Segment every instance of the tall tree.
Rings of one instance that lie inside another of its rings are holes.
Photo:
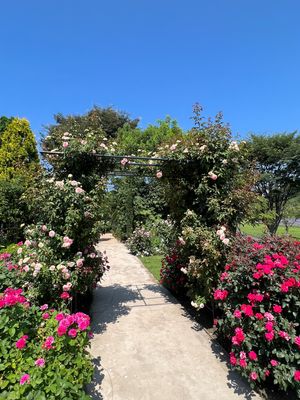
[[[284,211],[287,201],[297,194],[300,188],[300,138],[296,131],[292,133],[279,133],[271,136],[251,135],[250,148],[251,159],[255,160],[257,168],[261,175],[255,186],[256,191],[267,200],[269,211],[274,212],[274,217],[267,224],[270,234],[275,234],[282,219]]]
[[[5,179],[10,179],[21,175],[33,165],[37,165],[39,161],[35,138],[33,133],[30,128],[29,122],[25,119],[13,118],[10,123],[7,123],[6,126],[2,132],[0,138],[0,178]],[[6,122],[8,121],[2,120]]]

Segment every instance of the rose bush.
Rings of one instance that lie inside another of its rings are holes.
[[[162,163],[160,181],[164,184],[166,200],[170,208],[170,215],[185,244],[180,252],[183,257],[179,264],[185,263],[187,287],[187,291],[194,303],[202,304],[212,299],[212,290],[216,283],[231,243],[231,237],[235,234],[238,224],[245,219],[255,196],[251,188],[256,178],[252,168],[247,159],[247,148],[245,142],[237,142],[233,140],[228,126],[223,123],[220,114],[213,120],[204,121],[200,114],[201,108],[195,107],[195,127],[181,138],[173,139],[159,148],[157,154],[170,160]],[[165,264],[163,274],[167,273]]]
[[[92,364],[86,350],[88,344],[90,319],[86,314],[80,313],[71,314],[65,309],[59,312],[44,304],[40,307],[31,305],[21,289],[7,288],[0,297],[0,344],[1,348],[0,357],[0,399],[12,400],[21,399],[35,400],[54,399],[90,399],[83,390],[83,386],[91,381],[93,372]]]
[[[300,362],[299,293],[300,281],[299,277],[300,269],[300,243],[284,238],[269,238],[263,243],[258,243],[253,239],[240,236],[236,240],[230,255],[229,261],[220,276],[219,284],[214,293],[214,298],[224,315],[217,323],[218,333],[231,344],[230,362],[236,368],[248,379],[253,386],[261,384],[266,381],[272,382],[284,390],[291,388],[296,389],[300,396]]]

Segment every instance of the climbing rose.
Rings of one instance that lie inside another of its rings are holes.
[[[66,299],[70,298],[70,296],[68,292],[63,292],[60,296],[61,299]]]
[[[163,174],[161,173],[163,172],[159,171],[156,173],[156,176],[159,180],[161,178]]]
[[[298,337],[295,337],[294,343],[300,348],[300,336],[296,336]]]
[[[82,188],[78,187],[76,187],[75,191],[77,194],[81,194],[85,192]]]
[[[233,314],[236,318],[241,318],[242,314],[240,311],[241,310],[235,310]]]
[[[277,361],[273,359],[270,361],[270,364],[274,367],[278,365],[278,361]]]
[[[42,316],[43,319],[45,320],[49,318],[50,317],[49,313],[43,313]]]
[[[43,367],[45,365],[45,361],[44,358],[40,358],[36,360],[35,363],[36,366]]]
[[[45,305],[40,306],[40,310],[42,310],[43,311],[48,309],[48,304],[43,304]]]
[[[211,171],[208,173],[209,178],[213,180],[213,181],[217,180],[218,176]]]
[[[239,363],[242,368],[246,368],[247,367],[247,363],[245,359],[240,359]]]
[[[29,374],[25,374],[21,377],[20,381],[20,385],[24,385],[27,381],[28,383],[30,379],[30,375]]]
[[[66,148],[70,145],[69,144],[68,142],[63,142],[63,147]]]
[[[49,233],[49,237],[53,238],[55,235],[55,233],[52,229]]]

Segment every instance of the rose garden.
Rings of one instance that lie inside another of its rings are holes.
[[[111,109],[94,109],[82,116],[57,116],[54,124],[47,127],[40,144],[42,150],[39,158],[34,137],[26,120],[1,118],[0,131],[0,286],[0,399],[91,399],[86,387],[93,379],[94,367],[88,345],[93,336],[91,306],[94,290],[101,290],[102,278],[112,273],[109,258],[97,247],[102,234],[109,232],[125,244],[132,254],[138,256],[166,288],[197,318],[206,313],[209,329],[228,354],[228,364],[249,382],[250,387],[267,397],[273,393],[280,393],[281,398],[296,398],[300,396],[300,339],[299,312],[300,234],[290,226],[299,216],[300,167],[300,137],[295,134],[279,134],[268,137],[254,136],[245,141],[233,139],[231,131],[218,114],[214,119],[204,120],[200,106],[196,105],[193,113],[194,127],[185,133],[170,117],[143,130],[128,115]],[[264,235],[246,234],[246,227],[264,227]],[[278,235],[284,224],[287,232]]]

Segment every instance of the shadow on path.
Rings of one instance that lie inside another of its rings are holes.
[[[100,357],[96,357],[98,358],[93,358],[92,361],[94,365],[94,371],[93,378],[92,382],[88,385],[86,387],[86,392],[90,395],[92,399],[97,400],[103,400],[103,397],[101,393],[101,384],[103,380],[104,376],[102,367],[101,366],[101,361]]]

